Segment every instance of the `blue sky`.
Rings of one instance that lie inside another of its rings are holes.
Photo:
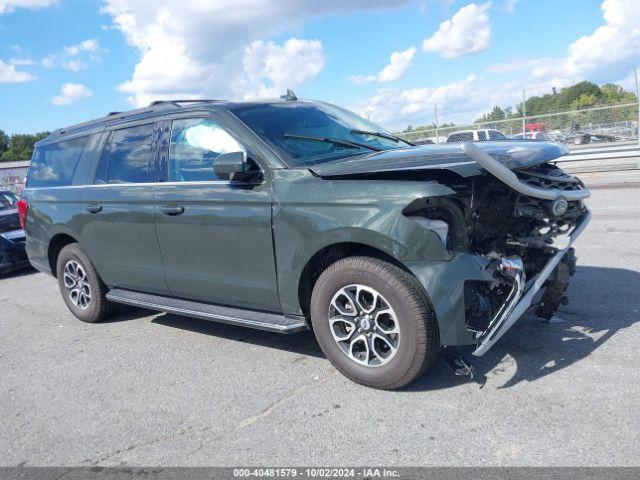
[[[432,122],[434,104],[438,104],[441,121],[470,121],[496,104],[503,106],[514,105],[521,97],[523,88],[534,95],[581,80],[621,82],[630,89],[633,68],[640,66],[640,15],[636,0],[495,0],[487,2],[432,0],[414,2],[399,0],[210,0],[0,0],[0,128],[10,133],[47,130],[145,104],[154,99],[184,97],[247,98],[278,95],[291,86],[300,97],[328,100],[355,110],[391,129]]]

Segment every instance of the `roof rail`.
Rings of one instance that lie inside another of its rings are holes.
[[[216,99],[178,99],[176,100],[159,100],[153,101],[149,104],[149,108],[150,107],[162,104],[171,103],[180,106],[181,103],[197,103],[216,102],[220,102],[224,100]]]

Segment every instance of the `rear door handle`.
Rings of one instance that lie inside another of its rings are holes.
[[[85,210],[90,213],[94,214],[98,213],[102,211],[102,206],[98,205],[91,205],[86,207],[85,206]]]
[[[185,210],[183,206],[164,206],[160,208],[160,209],[163,214],[171,216],[174,216],[182,214]]]

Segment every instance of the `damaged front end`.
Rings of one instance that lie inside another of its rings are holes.
[[[406,216],[438,223],[440,237],[446,225],[446,246],[454,254],[451,281],[459,286],[462,277],[462,289],[453,287],[446,289],[437,283],[448,280],[444,273],[417,272],[429,292],[436,292],[436,311],[445,297],[452,304],[460,299],[464,305],[463,310],[447,311],[446,316],[456,320],[457,330],[444,326],[443,345],[457,345],[465,343],[459,328],[459,319],[463,315],[465,329],[477,346],[473,354],[481,357],[532,306],[541,318],[550,319],[560,304],[566,301],[565,293],[571,276],[575,270],[575,257],[572,244],[588,223],[590,215],[583,202],[590,193],[579,180],[552,164],[542,163],[512,170],[472,143],[462,145],[464,152],[490,174],[452,180],[448,186],[456,192],[455,196],[422,199],[411,204],[404,212]]]

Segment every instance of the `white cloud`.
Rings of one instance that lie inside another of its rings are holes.
[[[491,42],[491,26],[488,11],[491,6],[491,1],[480,5],[472,3],[461,8],[452,18],[441,23],[437,31],[430,37],[424,40],[422,46],[422,51],[436,53],[445,58],[454,58],[488,49]]]
[[[83,41],[78,44],[66,47],[64,47],[64,51],[67,55],[72,56],[76,56],[83,52],[97,52],[100,47],[98,41],[95,39],[90,39]]]
[[[574,82],[587,79],[598,82],[610,81],[624,77],[631,70],[640,64],[640,11],[637,0],[604,0],[600,6],[603,13],[604,24],[596,29],[592,34],[581,37],[568,47],[568,52],[565,58],[544,64],[533,68],[532,73],[537,80],[550,82],[557,86],[564,86]]]
[[[57,3],[57,0],[0,0],[0,14],[13,12],[17,8],[39,9],[51,6]]]
[[[640,67],[640,11],[637,7],[637,0],[604,0],[601,5],[604,24],[591,33],[578,39],[569,45],[566,56],[561,58],[544,58],[520,59],[509,62],[492,65],[485,70],[494,74],[514,74],[519,73],[525,83],[529,84],[528,91],[534,88],[549,90],[553,87],[561,88],[585,80],[597,83],[614,82],[627,77],[633,69]]]
[[[91,97],[93,93],[89,88],[84,85],[75,83],[66,83],[62,85],[60,94],[54,97],[51,102],[55,106],[65,106],[77,101]]]
[[[86,68],[87,68],[88,64],[84,61],[83,60],[71,59],[73,60],[68,60],[63,62],[62,66],[66,69],[73,72],[78,72]]]
[[[513,14],[515,10],[516,5],[518,1],[519,0],[506,0],[505,4],[504,5],[504,10],[510,14]]]
[[[93,63],[100,62],[102,54],[107,51],[101,47],[97,39],[87,39],[77,44],[63,47],[61,52],[56,54],[50,54],[41,59],[41,64],[44,68],[51,69],[58,64],[65,69],[74,72],[78,72],[87,68]]]
[[[130,100],[137,105],[145,105],[149,100],[181,96],[192,97],[240,97],[258,92],[273,93],[272,88],[295,84],[296,72],[287,68],[286,79],[265,65],[261,75],[263,88],[245,73],[245,62],[239,62],[255,42],[297,27],[311,16],[335,12],[343,14],[360,9],[394,8],[409,1],[383,0],[325,0],[321,2],[314,0],[218,0],[214,2],[174,0],[159,2],[155,0],[103,0],[103,13],[110,15],[114,26],[121,31],[128,43],[139,51],[140,59],[130,79],[118,88],[130,95]],[[309,80],[308,72],[318,70],[314,65],[302,67],[303,59],[297,59],[296,64],[306,74],[301,76]],[[266,56],[271,49],[267,41],[259,50]],[[307,60],[311,63],[318,61],[317,54]],[[278,48],[285,48],[286,43]]]
[[[244,98],[265,97],[273,97],[283,93],[288,87],[293,88],[316,76],[325,67],[325,59],[322,44],[319,40],[307,40],[292,38],[280,46],[272,42],[254,41],[246,48],[243,60],[243,77],[239,81],[239,85],[245,91]]]
[[[12,58],[7,62],[11,65],[18,66],[32,66],[37,65],[35,61],[29,58]]]
[[[386,126],[398,126],[414,119],[424,119],[432,116],[436,104],[445,106],[452,111],[462,106],[467,109],[471,91],[475,89],[478,78],[474,75],[470,75],[463,80],[439,87],[425,87],[406,89],[382,89],[373,97],[361,104],[352,106],[360,114]]]
[[[390,57],[390,61],[388,65],[383,68],[377,75],[365,76],[351,76],[350,79],[357,84],[363,84],[375,81],[382,82],[389,82],[397,80],[401,78],[411,66],[416,52],[416,47],[410,47],[409,49],[398,52],[393,52]]]
[[[44,68],[50,69],[54,67],[55,65],[55,55],[51,54],[41,59],[41,63]]]
[[[34,79],[34,76],[27,72],[17,70],[15,65],[10,63],[6,63],[0,59],[0,83],[21,83],[30,81]]]

